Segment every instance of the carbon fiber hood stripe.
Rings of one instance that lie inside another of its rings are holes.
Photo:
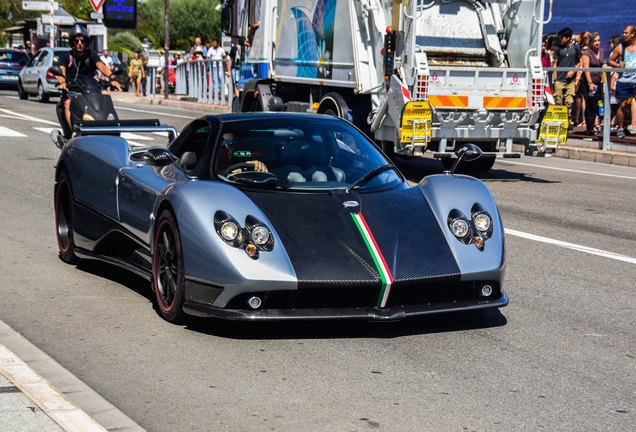
[[[380,288],[381,279],[367,247],[351,215],[334,196],[326,193],[291,193],[246,191],[246,195],[262,210],[272,224],[284,245],[299,281],[299,287],[317,284],[324,285],[339,285],[346,284],[363,285],[372,284]],[[358,195],[360,208],[386,260],[396,285],[402,282],[429,279],[459,280],[459,269],[429,206],[417,188],[404,189]]]

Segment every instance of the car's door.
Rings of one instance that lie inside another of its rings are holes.
[[[52,57],[53,55],[51,51],[45,50],[39,58],[35,64],[36,77],[33,86],[36,91],[39,81],[46,82],[46,74],[52,61]]]
[[[43,50],[37,53],[35,57],[33,57],[27,66],[23,70],[21,76],[22,84],[24,89],[30,92],[34,92],[37,84],[37,72],[35,66],[39,59],[44,55],[45,51]]]
[[[149,239],[151,219],[151,215],[158,197],[170,184],[181,181],[187,181],[188,177],[181,168],[173,164],[163,167],[153,167],[145,164],[120,168],[118,179],[118,203],[120,223],[127,229],[141,239]],[[172,147],[173,151],[178,151],[180,156],[186,151],[195,152],[200,159],[203,155],[210,131],[210,124],[205,120],[196,120],[187,127]]]

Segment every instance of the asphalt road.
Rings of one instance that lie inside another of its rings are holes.
[[[149,431],[203,431],[274,430],[278,431],[453,430],[501,431],[572,430],[626,431],[635,429],[636,341],[634,328],[636,265],[636,169],[562,159],[523,158],[512,162],[496,162],[494,169],[482,178],[494,194],[507,230],[507,269],[505,286],[511,305],[498,311],[437,316],[394,323],[321,323],[263,324],[194,319],[185,327],[165,323],[154,310],[147,282],[104,264],[67,265],[58,259],[53,216],[53,174],[58,152],[43,129],[55,126],[54,102],[18,101],[13,92],[0,91],[0,146],[3,162],[0,172],[0,234],[4,247],[0,249],[0,318],[6,322]],[[157,117],[179,129],[198,113],[145,105],[120,105],[121,118]],[[442,170],[437,160],[399,161],[404,172],[413,180]],[[539,240],[527,238],[526,234],[541,236]],[[15,131],[25,136],[7,136]]]

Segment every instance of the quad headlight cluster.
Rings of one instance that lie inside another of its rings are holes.
[[[237,220],[227,213],[222,211],[217,211],[214,216],[214,220],[215,228],[217,233],[225,243],[233,247],[244,249],[247,255],[254,259],[258,259],[260,251],[268,252],[272,250],[274,245],[274,241],[271,231],[268,227],[250,214],[245,219],[243,228]]]
[[[485,246],[485,241],[491,237],[493,230],[493,224],[491,216],[478,204],[474,204],[471,210],[470,218],[455,208],[449,213],[448,220],[448,226],[455,237],[464,244],[474,244],[478,250],[483,251]]]

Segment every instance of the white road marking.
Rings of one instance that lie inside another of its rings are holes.
[[[33,127],[33,129],[37,130],[46,134],[50,135],[51,131],[57,128],[51,128],[53,127],[48,128],[44,127]]]
[[[123,110],[137,112],[152,114],[156,114],[157,115],[174,117],[188,119],[194,119],[197,117],[179,115],[175,114],[171,114],[162,112],[158,112],[147,110],[137,109],[124,107],[120,106],[116,106],[117,111],[118,110]]]
[[[30,116],[24,114],[18,113],[5,109],[0,108],[0,112],[13,116],[18,119],[25,120],[52,125],[54,126],[58,126],[58,123]]]
[[[5,127],[1,126],[0,127],[0,136],[3,137],[27,137],[27,135],[21,133]]]
[[[636,264],[636,258],[631,257],[624,255],[606,251],[585,246],[553,239],[523,232],[507,228],[505,228],[505,233],[511,235],[558,246],[590,254],[630,263]]]
[[[131,139],[143,141],[144,140],[153,140],[154,138],[147,136],[131,133],[127,132],[123,132],[122,134],[121,132],[121,137],[127,140]]]
[[[630,176],[611,174],[603,173],[599,173],[588,171],[571,169],[532,164],[520,162],[515,162],[507,160],[503,160],[498,162],[516,165],[547,169],[568,172],[590,175],[602,176],[616,178],[636,180],[636,176]]]

